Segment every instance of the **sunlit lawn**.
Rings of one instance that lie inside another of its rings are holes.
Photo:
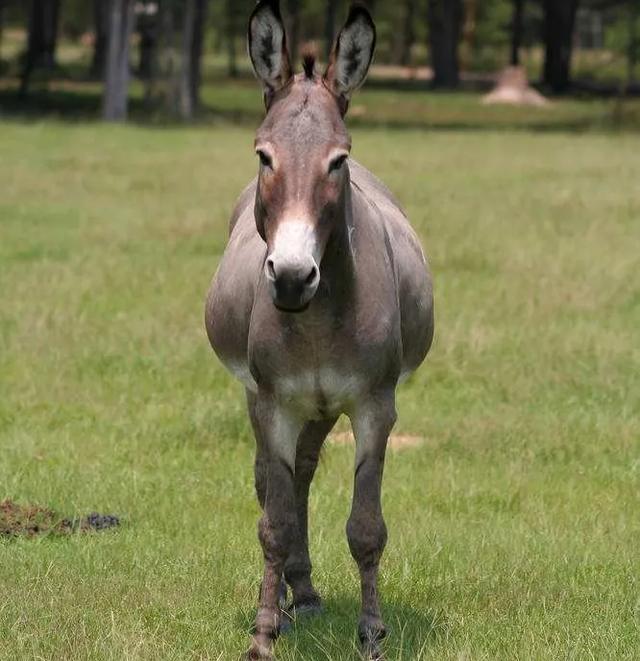
[[[391,538],[381,567],[389,659],[637,658],[640,647],[640,421],[640,185],[639,135],[565,132],[558,121],[551,132],[469,130],[476,124],[477,98],[446,106],[446,97],[417,97],[368,90],[353,102],[361,126],[353,130],[355,156],[379,174],[401,198],[431,257],[436,285],[437,335],[425,367],[400,390],[398,431],[425,439],[421,446],[389,454],[383,503]],[[246,645],[261,572],[252,479],[252,444],[241,392],[209,350],[203,327],[203,298],[225,243],[226,222],[236,196],[255,170],[252,130],[215,119],[197,128],[110,127],[95,123],[11,120],[0,125],[0,497],[49,505],[64,513],[116,512],[125,520],[120,530],[99,535],[0,541],[0,659],[237,659]],[[326,601],[325,614],[278,642],[279,659],[354,659],[358,582],[343,531],[350,504],[353,452],[349,446],[328,446],[311,495],[312,549],[317,583]],[[257,113],[259,93],[242,83],[218,90],[216,104]],[[412,103],[459,130],[411,129]],[[364,118],[386,104],[397,130],[366,127]],[[576,103],[557,111],[575,119],[591,109]]]

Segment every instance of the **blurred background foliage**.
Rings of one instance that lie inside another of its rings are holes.
[[[19,110],[31,90],[55,89],[55,80],[64,79],[77,83],[102,83],[102,114],[106,120],[127,118],[131,83],[141,85],[145,112],[175,115],[191,120],[203,107],[200,84],[218,77],[241,78],[250,74],[244,43],[247,18],[256,2],[251,0],[0,0],[0,108]],[[401,82],[416,89],[451,88],[490,88],[498,72],[509,64],[523,66],[528,77],[543,92],[557,94],[576,92],[604,95],[632,95],[638,93],[637,70],[640,36],[640,0],[367,0],[378,27],[378,44],[373,79]],[[290,49],[295,60],[302,44],[313,42],[324,61],[348,9],[349,0],[282,0],[282,9],[288,29]],[[116,60],[129,62],[128,67],[117,66]]]

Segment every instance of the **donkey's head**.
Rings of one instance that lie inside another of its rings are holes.
[[[320,266],[330,235],[345,228],[337,226],[344,222],[344,204],[349,178],[346,162],[352,144],[343,120],[352,93],[365,79],[373,54],[375,43],[375,28],[369,13],[362,7],[353,7],[343,28],[337,38],[324,76],[315,75],[313,56],[304,56],[304,73],[294,76],[287,48],[285,32],[277,0],[260,0],[250,18],[248,32],[248,49],[254,69],[263,86],[267,115],[256,135],[255,148],[260,161],[255,210],[257,230],[268,246],[264,269],[274,303],[278,308],[289,311],[302,311],[315,295],[320,281]]]

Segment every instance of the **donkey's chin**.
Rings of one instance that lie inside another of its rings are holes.
[[[275,284],[271,284],[270,291],[270,296],[274,305],[279,311],[289,313],[300,313],[307,310],[317,291],[317,282],[313,287],[286,287],[278,288]]]
[[[273,302],[275,307],[281,312],[291,313],[295,314],[305,312],[309,307],[312,299],[309,300],[298,305],[286,304],[282,302],[278,301],[274,299]]]

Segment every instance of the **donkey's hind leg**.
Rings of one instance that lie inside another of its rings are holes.
[[[321,600],[312,583],[311,578],[312,565],[310,559],[308,545],[308,502],[309,490],[318,462],[322,446],[327,436],[335,424],[337,418],[307,422],[299,436],[297,443],[294,481],[296,508],[298,523],[298,534],[292,545],[285,567],[285,577],[293,592],[293,600],[289,609],[292,615],[319,612],[321,605]]]

